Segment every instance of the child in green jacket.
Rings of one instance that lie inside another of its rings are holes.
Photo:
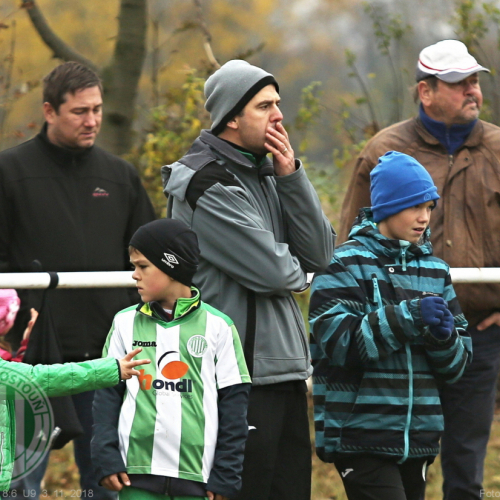
[[[41,460],[50,447],[50,411],[47,398],[76,394],[81,392],[113,386],[140,373],[135,367],[149,363],[148,359],[132,360],[142,349],[138,348],[130,352],[121,359],[107,358],[77,363],[70,363],[50,365],[31,365],[6,361],[0,357],[0,491],[8,490],[11,482],[15,458],[16,440],[15,401],[23,399],[31,404],[41,432],[40,447],[35,456],[35,465]],[[0,289],[0,336],[6,335],[12,326],[19,306],[19,299],[15,290]],[[32,311],[32,318],[23,339],[28,338],[36,318],[36,312]]]

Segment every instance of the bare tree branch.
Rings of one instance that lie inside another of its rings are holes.
[[[210,63],[213,67],[217,69],[221,67],[220,63],[217,60],[214,55],[211,44],[212,40],[211,34],[205,21],[201,4],[201,0],[193,0],[195,5],[197,9],[198,20],[199,26],[204,36],[204,49],[208,59]]]
[[[44,42],[52,51],[55,57],[64,61],[75,61],[81,63],[97,72],[98,68],[89,60],[74,50],[55,34],[48,24],[40,9],[34,0],[22,0],[22,8],[26,9],[27,12],[34,27]]]

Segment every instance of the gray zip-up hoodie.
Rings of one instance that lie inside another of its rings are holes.
[[[274,176],[272,162],[266,158],[258,168],[237,149],[207,131],[203,131],[187,154],[174,164],[162,167],[164,190],[169,199],[168,215],[185,222],[197,233],[201,252],[200,267],[193,280],[201,289],[206,301],[232,318],[241,336],[247,362],[255,385],[264,385],[296,380],[306,380],[311,373],[308,343],[301,313],[292,293],[306,288],[306,274],[323,270],[329,263],[333,254],[335,233],[321,208],[320,202],[300,162],[296,159],[297,171],[287,176]]]

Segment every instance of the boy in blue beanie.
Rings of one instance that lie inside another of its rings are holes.
[[[467,324],[460,308],[451,282],[448,265],[432,255],[429,226],[431,212],[439,198],[432,179],[423,166],[410,156],[392,151],[383,155],[371,173],[371,208],[362,208],[349,236],[350,240],[338,247],[328,268],[314,277],[310,304],[311,352],[314,366],[313,381],[317,454],[323,461],[334,463],[342,478],[349,500],[416,500],[424,497],[426,469],[438,453],[443,424],[438,388],[440,384],[452,383],[460,378],[471,355],[471,342],[466,330]]]

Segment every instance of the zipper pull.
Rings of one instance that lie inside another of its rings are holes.
[[[383,307],[382,299],[381,298],[378,284],[378,280],[375,274],[372,274],[373,292],[373,302],[378,305],[379,308]]]
[[[405,271],[407,270],[406,263],[406,252],[408,247],[403,247],[401,255],[402,265],[402,270]]]

